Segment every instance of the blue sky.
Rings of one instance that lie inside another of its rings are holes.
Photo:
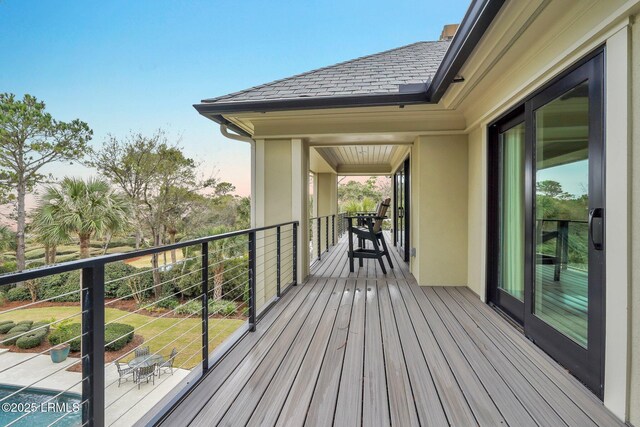
[[[0,70],[0,91],[14,93],[19,96],[29,93],[45,101],[50,112],[61,121],[80,117],[94,129],[94,145],[100,145],[107,133],[121,136],[132,130],[150,133],[164,127],[175,139],[179,136],[187,154],[203,162],[203,173],[217,169],[219,178],[233,182],[241,194],[249,193],[249,145],[223,139],[215,124],[198,115],[191,105],[202,99],[220,95],[323,66],[422,40],[436,40],[444,24],[460,22],[468,5],[466,0],[435,1],[431,0],[301,1],[272,0],[268,1],[62,1],[0,0],[0,51],[3,55]],[[88,175],[93,172],[78,166],[70,167],[58,165],[50,169],[58,177],[67,174]]]

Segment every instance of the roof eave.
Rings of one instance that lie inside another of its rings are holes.
[[[427,102],[426,91],[422,90],[418,92],[345,96],[285,99],[221,103],[205,103],[195,104],[194,108],[201,114],[208,117],[212,115],[229,114],[243,112],[255,112],[259,113],[271,111],[281,111],[294,110],[362,107],[417,104]]]
[[[497,15],[506,0],[474,0],[467,11],[446,53],[427,90],[426,98],[432,103],[438,103],[473,51]]]

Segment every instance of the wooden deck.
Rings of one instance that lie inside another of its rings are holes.
[[[305,283],[292,288],[258,325],[256,332],[248,334],[208,375],[164,421],[165,426],[263,425],[408,426],[418,425],[495,426],[607,426],[622,425],[595,396],[465,287],[419,287],[406,266],[394,253],[395,268],[385,278],[373,260],[365,261],[365,266],[350,275],[346,258],[346,242],[344,238],[312,268],[312,275]]]

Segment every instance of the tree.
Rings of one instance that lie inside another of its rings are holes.
[[[0,225],[0,262],[1,264],[4,260],[3,256],[4,252],[11,250],[15,250],[16,242],[16,238],[15,233],[10,230],[7,226]]]
[[[148,137],[141,134],[132,134],[122,140],[111,136],[100,151],[92,153],[90,165],[96,167],[98,171],[123,190],[133,204],[138,230],[145,228],[151,233],[153,246],[158,246],[162,244],[166,235],[173,241],[186,216],[191,213],[191,203],[195,204],[198,198],[197,192],[206,187],[215,186],[216,182],[213,178],[199,182],[195,174],[196,163],[185,155],[180,147],[170,144],[164,132],[160,130]],[[157,298],[160,294],[160,277],[158,255],[154,254],[152,258],[152,271],[154,282],[154,293]],[[171,255],[175,260],[175,251]]]
[[[123,196],[114,192],[106,181],[98,179],[90,179],[86,181],[72,178],[66,178],[57,186],[47,186],[38,206],[39,220],[51,233],[55,233],[61,236],[75,236],[79,239],[80,253],[80,258],[86,258],[90,256],[90,243],[93,238],[100,237],[107,233],[117,233],[126,228],[129,222],[130,205],[127,199]]]
[[[45,264],[47,265],[56,263],[57,249],[58,245],[68,242],[71,239],[66,230],[61,227],[56,223],[49,221],[49,215],[45,211],[44,206],[40,205],[34,211],[32,215],[32,220],[30,224],[31,231],[35,235],[36,241],[42,243],[44,247]]]
[[[224,196],[229,194],[235,191],[236,187],[232,184],[228,182],[219,182],[215,187],[215,195],[218,196]]]
[[[225,264],[227,260],[235,257],[242,256],[246,250],[246,246],[243,236],[237,236],[235,237],[227,238],[213,241],[209,243],[209,260],[210,264],[213,269],[213,279],[214,283],[213,296],[214,300],[220,300],[223,296],[223,291]],[[226,226],[219,226],[208,231],[207,235],[216,235],[233,231]]]
[[[573,198],[571,194],[564,192],[562,186],[559,182],[551,180],[546,180],[537,183],[537,191],[542,194],[549,197],[557,199],[568,199]]]
[[[42,182],[46,177],[41,171],[43,166],[56,161],[73,161],[82,157],[92,136],[92,131],[85,122],[76,119],[70,122],[58,121],[45,111],[45,103],[28,94],[20,101],[12,94],[0,94],[0,201],[15,204],[15,217],[17,226],[16,261],[18,270],[25,269],[25,241],[26,215],[25,197],[28,191],[32,191],[37,184]]]

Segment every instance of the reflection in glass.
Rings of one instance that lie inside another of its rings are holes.
[[[523,300],[524,286],[524,223],[525,219],[524,190],[524,155],[525,151],[524,140],[524,122],[500,134],[499,142],[501,159],[500,163],[501,167],[499,183],[500,189],[500,218],[499,263],[498,286],[503,290],[521,301]]]
[[[542,107],[535,112],[536,174],[536,204],[535,208],[536,230],[536,265],[534,287],[534,314],[582,346],[587,347],[588,271],[588,190],[589,170],[588,147],[589,122],[588,101],[588,83],[584,82],[560,97]]]

